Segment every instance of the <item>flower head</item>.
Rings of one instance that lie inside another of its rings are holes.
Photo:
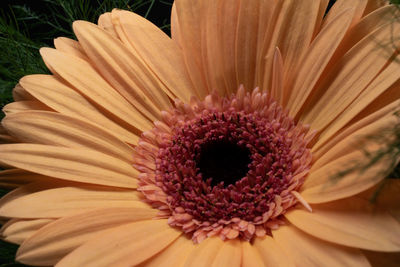
[[[395,112],[400,106],[398,42],[394,36],[400,35],[397,7],[378,0],[356,1],[338,0],[326,15],[327,1],[307,0],[298,1],[176,0],[171,17],[172,39],[142,17],[126,11],[114,10],[101,16],[97,25],[82,21],[75,22],[73,26],[78,41],[62,38],[55,39],[55,49],[41,48],[41,55],[53,75],[32,75],[22,78],[14,91],[15,102],[5,106],[6,117],[2,122],[6,144],[0,145],[0,161],[7,169],[1,173],[0,183],[19,186],[0,200],[0,216],[7,220],[0,232],[4,239],[21,245],[16,259],[27,264],[44,266],[367,266],[378,261],[379,252],[400,252],[400,226],[396,203],[400,184],[396,180],[384,185],[379,198],[373,204],[367,200],[380,184],[393,160],[388,155],[364,172],[345,171],[355,162],[366,160],[365,150],[373,154],[385,145],[367,140],[367,136],[376,135],[398,123]]]

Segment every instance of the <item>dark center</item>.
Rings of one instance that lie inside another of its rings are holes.
[[[245,177],[249,170],[248,166],[251,162],[251,153],[247,148],[230,141],[224,140],[220,141],[207,142],[201,146],[200,153],[196,160],[196,164],[201,174],[204,181],[211,178],[211,185],[214,186],[224,182],[224,186],[226,187],[231,184],[235,184],[235,182]]]

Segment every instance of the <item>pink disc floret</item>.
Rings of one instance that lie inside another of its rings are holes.
[[[299,203],[307,208],[311,209],[298,192],[304,181],[310,168],[312,157],[308,144],[314,138],[314,132],[290,118],[280,105],[265,93],[261,93],[257,87],[250,93],[245,93],[244,87],[240,87],[237,93],[228,97],[221,97],[216,94],[208,95],[203,101],[193,98],[189,105],[175,100],[175,108],[162,113],[162,120],[154,123],[154,129],[144,132],[135,150],[134,165],[140,172],[139,190],[143,193],[147,201],[160,210],[158,217],[168,218],[169,225],[180,228],[186,233],[191,234],[193,241],[198,243],[210,236],[219,235],[223,240],[238,238],[249,240],[256,236],[264,236],[284,223],[282,216],[288,209]],[[233,146],[248,157],[244,173],[239,173],[239,178],[231,180],[235,166],[222,171],[224,178],[221,182],[214,177],[207,177],[207,167],[200,166],[202,157],[207,149],[214,146],[222,147]]]

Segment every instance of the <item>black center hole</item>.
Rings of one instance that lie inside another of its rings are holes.
[[[248,166],[251,161],[251,153],[246,147],[242,147],[233,142],[225,141],[217,141],[204,144],[201,148],[200,155],[196,163],[204,180],[212,178],[211,186],[214,186],[223,181],[225,187],[236,182],[246,176],[247,172],[249,171]]]

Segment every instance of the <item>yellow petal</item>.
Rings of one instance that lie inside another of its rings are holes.
[[[313,212],[311,213],[302,209],[293,209],[284,216],[294,225],[303,231],[318,238],[341,245],[377,251],[385,251],[389,252],[400,251],[400,223],[393,218],[385,211],[377,208],[367,201],[356,197],[324,204],[312,205]]]
[[[196,245],[187,236],[181,236],[165,249],[151,258],[139,265],[141,267],[157,267],[161,266],[166,267],[183,267],[185,263],[187,258],[192,251]]]
[[[178,45],[156,26],[142,17],[131,12],[120,10],[114,10],[112,14],[118,19],[123,30],[129,42],[138,54],[149,67],[165,86],[161,86],[161,89],[166,90],[165,93],[172,99],[178,98],[187,103],[189,102],[190,98],[195,92],[192,84],[187,72],[182,53]],[[155,88],[150,89],[155,91]]]
[[[6,241],[11,243],[20,244],[33,235],[37,231],[41,228],[50,223],[54,221],[53,219],[11,219],[5,224],[1,227],[0,232],[1,238]]]
[[[48,176],[65,180],[129,188],[137,188],[137,182],[136,178],[138,173],[130,164],[115,158],[96,151],[72,148],[66,148],[54,146],[31,144],[10,144],[0,146],[0,162],[22,169]]]
[[[54,39],[54,44],[56,49],[60,51],[80,58],[86,61],[88,61],[89,60],[87,56],[78,41],[63,37],[59,37],[59,38]]]
[[[224,242],[224,244],[220,249],[213,262],[211,266],[214,267],[240,267],[241,265],[242,251],[241,246],[241,242],[237,239],[233,239],[235,240],[228,240]]]
[[[150,220],[126,224],[122,226],[111,229],[98,235],[75,250],[60,261],[57,266],[62,267],[87,266],[104,267],[113,266],[133,266],[142,262],[153,256],[162,250],[180,236],[181,232],[172,228],[167,224],[167,220]]]
[[[196,245],[194,249],[189,255],[185,264],[184,267],[210,267],[214,261],[219,251],[222,247],[224,243],[219,237],[209,237],[199,244]]]
[[[267,236],[259,238],[255,238],[254,247],[257,248],[262,259],[264,266],[276,266],[289,267],[289,266],[293,267],[295,266],[290,256],[285,253],[287,253],[284,247],[282,247],[271,237],[267,235]]]
[[[4,217],[25,218],[57,218],[69,216],[101,208],[127,207],[134,208],[145,208],[149,206],[140,200],[141,193],[131,190],[113,189],[97,186],[82,186],[78,187],[60,182],[38,182],[23,186],[15,190],[8,194],[0,200],[0,215]]]
[[[129,163],[132,159],[133,150],[126,144],[111,134],[94,124],[57,113],[42,111],[32,111],[27,114],[23,113],[12,114],[3,119],[2,123],[9,133],[18,138],[21,142],[42,144],[49,145],[91,149],[100,152],[116,157]]]
[[[81,59],[51,48],[41,48],[40,52],[47,66],[52,72],[57,74],[73,86],[82,94],[101,107],[121,120],[121,124],[127,124],[131,126],[134,132],[136,132],[151,129],[151,122],[147,119],[125,99],[108,84],[92,66],[91,64]]]
[[[320,266],[338,267],[347,266],[369,266],[366,258],[359,250],[333,244],[321,240],[308,235],[304,233],[292,226],[280,226],[280,228],[273,232],[273,237],[276,241],[294,262],[296,266],[321,267]]]
[[[260,254],[256,248],[248,242],[242,242],[242,267],[261,267],[265,266],[262,258]]]
[[[77,248],[103,231],[113,228],[117,226],[137,221],[150,219],[156,214],[156,210],[135,208],[102,208],[97,210],[73,216],[60,219],[39,230],[22,244],[17,253],[17,260],[23,263],[27,264],[45,266],[54,265],[65,256]]]
[[[23,77],[20,81],[21,85],[30,93],[38,99],[56,111],[63,114],[95,123],[110,131],[121,139],[129,143],[134,144],[138,141],[138,135],[133,132],[130,128],[116,120],[100,109],[80,94],[70,87],[65,84],[55,77],[50,75],[30,75]]]

